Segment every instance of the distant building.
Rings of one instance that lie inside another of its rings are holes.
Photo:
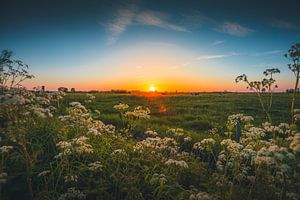
[[[127,93],[129,92],[126,90],[111,90],[112,93],[122,94]]]
[[[45,86],[41,86],[41,92],[45,92]]]
[[[201,93],[197,92],[192,92],[191,95],[196,96],[197,96]]]
[[[286,89],[286,93],[293,93],[294,91],[294,89],[289,88],[291,89]],[[296,92],[299,93],[299,87]]]
[[[70,91],[71,93],[75,93],[76,92],[75,88],[71,88]]]

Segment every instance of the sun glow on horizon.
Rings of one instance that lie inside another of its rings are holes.
[[[155,86],[151,85],[149,88],[150,93],[151,92],[155,92],[156,90]]]

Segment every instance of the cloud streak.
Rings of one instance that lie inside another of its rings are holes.
[[[271,26],[276,28],[283,29],[299,29],[300,27],[292,23],[282,20],[275,19],[270,22]]]
[[[222,40],[219,40],[215,41],[210,45],[215,46],[220,45],[224,43],[226,41]]]
[[[198,11],[190,11],[189,14],[182,14],[182,16],[186,19],[186,23],[193,23],[193,26],[197,25],[199,26],[206,25],[211,26],[212,30],[223,33],[233,36],[243,37],[249,35],[254,32],[256,31],[252,29],[238,23],[229,21],[218,20],[210,17]]]
[[[160,12],[155,12],[147,10],[139,13],[135,16],[136,21],[140,22],[142,24],[146,25],[159,27],[165,29],[171,30],[179,32],[189,32],[186,28],[167,22],[167,18],[169,17],[165,14]]]
[[[254,32],[254,30],[239,24],[234,22],[225,22],[215,29],[220,32],[221,32],[234,36],[243,37],[248,35]]]
[[[222,54],[217,54],[213,55],[206,55],[200,56],[194,59],[197,60],[208,60],[222,58],[227,57],[230,55]]]
[[[250,54],[248,55],[253,56],[265,56],[276,55],[283,54],[284,51],[282,50],[272,50],[270,51],[258,52]]]
[[[123,9],[119,9],[113,20],[109,21],[106,25],[106,29],[109,34],[109,36],[107,42],[110,45],[115,43],[123,32],[125,32],[129,26],[136,25],[140,25],[153,26],[168,30],[179,32],[189,32],[185,27],[176,25],[167,21],[169,17],[167,14],[160,12],[156,12],[149,10],[138,11],[137,7],[131,6],[127,7],[129,8]]]
[[[250,53],[239,53],[233,52],[221,54],[211,54],[203,55],[199,56],[188,62],[187,62],[181,66],[186,66],[191,64],[192,63],[197,61],[210,60],[220,59],[235,56],[258,56],[256,57],[262,56],[266,56],[279,55],[283,53],[283,50],[269,50],[271,51],[266,51]]]
[[[107,30],[110,34],[108,38],[107,43],[110,45],[116,42],[118,38],[126,29],[130,24],[131,26],[135,13],[135,7],[130,7],[126,9],[122,9],[118,10],[116,17],[109,23],[107,25]]]

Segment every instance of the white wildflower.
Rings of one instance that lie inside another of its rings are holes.
[[[184,130],[181,128],[178,128],[174,129],[169,129],[168,132],[177,136],[181,136],[184,135]]]
[[[100,161],[98,161],[88,164],[88,169],[91,171],[101,171],[103,166]]]
[[[68,175],[64,177],[64,182],[77,182],[78,180],[78,176],[76,175]]]
[[[61,195],[60,196],[58,199],[59,200],[74,200],[76,199],[81,200],[86,199],[86,195],[84,193],[77,189],[73,187],[72,188],[68,188],[67,192]]]
[[[154,185],[157,184],[161,185],[162,184],[166,184],[167,180],[165,175],[163,174],[154,173],[150,181],[150,184]]]
[[[211,198],[209,194],[205,192],[200,192],[196,194],[191,194],[189,198],[189,200],[210,200]]]
[[[205,150],[205,149],[207,150],[211,150],[213,147],[215,143],[215,140],[212,138],[206,138],[208,139],[204,139],[200,142],[195,143],[193,146],[194,149]]]
[[[13,146],[3,146],[1,147],[0,148],[0,153],[3,153],[1,154],[5,153],[9,153],[9,150],[10,152],[13,148]]]
[[[188,136],[184,138],[184,142],[188,142],[192,141],[192,137]]]
[[[119,111],[121,111],[125,110],[129,108],[129,105],[121,103],[120,103],[117,105],[113,106],[113,108]]]
[[[292,149],[294,153],[299,153],[300,151],[300,133],[296,133],[293,138],[291,143],[290,144],[290,149]]]
[[[42,177],[47,175],[52,171],[48,170],[47,170],[40,172],[38,175],[38,177]]]
[[[166,165],[174,165],[179,166],[184,168],[188,168],[188,165],[185,161],[181,160],[179,161],[177,160],[170,159],[166,161],[165,164]]]
[[[129,111],[125,112],[124,116],[129,118],[142,119],[149,119],[150,117],[150,112],[149,108],[140,106],[137,107],[133,110],[135,111]]]
[[[144,134],[150,137],[155,137],[159,134],[158,133],[149,129],[147,131],[146,130]]]

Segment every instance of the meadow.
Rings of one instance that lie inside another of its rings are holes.
[[[297,89],[290,93],[274,93],[276,86],[272,74],[281,72],[275,68],[264,71],[265,78],[261,81],[249,81],[245,74],[237,77],[236,82],[244,81],[252,93],[211,93],[164,95],[157,92],[147,92],[142,95],[102,93],[67,93],[60,91],[46,91],[39,87],[29,90],[20,86],[20,82],[34,77],[27,71],[28,66],[17,60],[11,60],[11,52],[3,51],[0,58],[1,73],[0,104],[0,199],[82,200],[86,199],[97,200],[146,200],[150,199],[169,200],[221,200],[225,199],[236,200],[243,199],[252,200],[300,200],[300,142],[299,123],[300,119],[299,96]],[[300,76],[299,63],[292,68],[296,74],[296,89]]]
[[[95,93],[95,101],[87,105],[90,109],[98,109],[101,113],[99,119],[108,124],[113,124],[118,127],[123,126],[122,121],[119,116],[119,112],[112,107],[120,103],[125,103],[134,108],[139,105],[146,106],[151,110],[151,118],[145,122],[141,123],[137,128],[143,129],[137,131],[144,131],[148,128],[159,131],[165,131],[170,128],[177,127],[183,128],[187,131],[197,134],[206,132],[212,128],[217,127],[221,128],[226,126],[228,114],[242,113],[256,117],[253,123],[257,125],[262,121],[266,120],[266,116],[261,109],[256,94],[250,93],[200,93],[199,95],[183,94],[162,95],[161,93],[149,93],[145,95],[123,94]],[[283,121],[290,122],[290,114],[289,110],[291,102],[291,94],[287,93],[275,93],[272,112],[271,111],[272,118],[275,123],[279,123]],[[69,102],[75,101],[84,102],[86,98],[86,93],[69,93],[64,99],[66,107]]]

